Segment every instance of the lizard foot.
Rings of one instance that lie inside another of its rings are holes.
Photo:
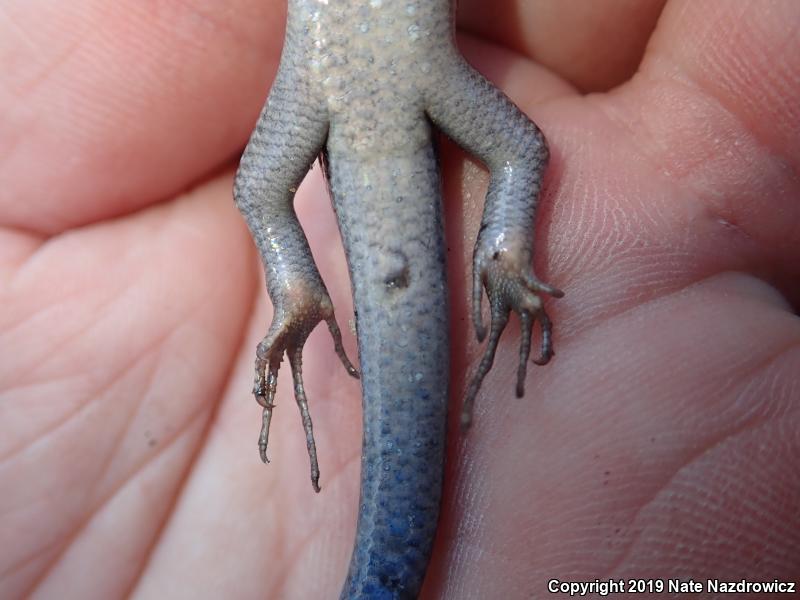
[[[253,392],[256,400],[263,408],[262,426],[258,443],[261,460],[268,463],[267,450],[269,430],[277,385],[278,372],[284,353],[288,356],[293,376],[294,393],[301,415],[311,467],[311,482],[315,491],[319,492],[319,470],[312,424],[302,378],[302,348],[308,336],[323,319],[327,324],[333,339],[336,352],[350,376],[359,378],[358,372],[346,355],[342,343],[341,333],[334,316],[333,306],[328,295],[299,293],[300,298],[293,298],[289,303],[291,310],[276,307],[272,323],[266,337],[258,344],[255,365],[255,379]]]
[[[507,324],[511,310],[519,314],[521,325],[521,338],[516,389],[517,397],[523,397],[528,358],[530,354],[533,323],[538,320],[542,330],[541,353],[533,362],[538,365],[545,365],[554,355],[552,340],[552,323],[545,310],[540,295],[545,294],[558,298],[564,296],[562,291],[538,280],[531,271],[529,258],[523,253],[504,248],[497,250],[483,250],[479,241],[475,254],[473,273],[473,319],[478,340],[483,341],[488,333],[481,316],[482,293],[485,288],[490,303],[491,315],[488,344],[477,369],[468,387],[461,414],[461,429],[467,429],[471,422],[474,402],[484,378],[492,367],[499,339]]]

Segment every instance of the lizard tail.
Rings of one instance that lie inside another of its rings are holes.
[[[354,550],[341,599],[416,599],[427,569],[439,515],[444,467],[449,368],[448,321],[441,204],[435,158],[423,151],[403,162],[394,157],[391,168],[371,169],[368,180],[355,163],[332,163],[328,169],[334,194],[334,203],[349,263],[356,315],[363,397],[363,443],[359,513]]]

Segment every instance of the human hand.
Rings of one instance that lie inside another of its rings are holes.
[[[800,53],[792,27],[800,11],[788,0],[730,8],[709,2],[667,3],[638,75],[610,93],[582,97],[565,78],[593,91],[628,79],[654,10],[617,3],[579,22],[574,5],[504,2],[490,22],[480,4],[462,6],[461,22],[486,39],[462,38],[467,58],[509,94],[545,130],[553,153],[538,230],[537,272],[568,294],[547,304],[555,324],[557,355],[546,368],[529,368],[525,399],[514,398],[517,338],[511,325],[477,402],[473,427],[466,436],[458,434],[458,407],[469,367],[481,354],[470,327],[454,325],[452,422],[443,519],[425,592],[429,598],[544,597],[546,580],[643,577],[789,578],[798,572],[798,420],[798,301],[798,97]],[[257,457],[260,410],[250,395],[253,351],[270,321],[252,242],[231,200],[231,171],[262,103],[279,56],[284,15],[281,2],[153,3],[89,1],[56,7],[8,1],[0,28],[0,115],[0,266],[2,270],[0,446],[0,547],[4,548],[0,596],[322,598],[337,593],[346,569],[355,522],[359,460],[359,387],[339,366],[323,327],[312,335],[304,351],[305,376],[320,456],[322,495],[311,491],[304,441],[286,372],[280,378],[268,468]],[[444,149],[453,324],[467,323],[470,259],[487,177],[448,143]],[[319,173],[302,187],[297,206],[342,325],[350,315],[346,267]],[[530,52],[552,68],[535,66]]]

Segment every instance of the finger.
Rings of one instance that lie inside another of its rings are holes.
[[[0,421],[16,432],[14,436],[0,435],[0,454],[13,451],[15,439],[29,441],[46,434],[53,423],[68,417],[79,403],[93,397],[126,415],[129,408],[121,407],[118,386],[123,386],[130,402],[144,403],[152,386],[165,383],[141,377],[136,370],[131,382],[123,376],[132,365],[146,364],[163,351],[160,367],[168,380],[180,382],[180,406],[194,405],[187,413],[195,417],[219,398],[216,389],[228,374],[227,360],[218,358],[238,346],[254,290],[253,262],[246,259],[249,239],[233,206],[221,200],[231,184],[231,176],[216,180],[165,208],[160,207],[83,231],[81,235],[58,237],[30,250],[27,256],[4,274],[2,285],[3,308],[0,312],[0,378],[15,401],[2,404]],[[48,406],[48,420],[19,421],[29,394],[38,394],[34,386],[22,393],[34,381],[76,377],[87,369],[97,374],[90,386],[57,392]],[[208,244],[208,230],[217,226],[216,243]],[[105,432],[114,432],[117,421],[107,424]],[[219,339],[208,344],[207,334]]]
[[[800,42],[796,25],[800,20],[800,4],[792,0],[778,0],[771,2],[728,5],[712,1],[668,3],[641,68],[642,76],[624,87],[624,92],[600,101],[613,121],[627,132],[635,122],[635,145],[641,160],[654,168],[653,177],[673,187],[670,197],[648,199],[648,214],[668,221],[675,243],[685,245],[687,240],[715,240],[705,255],[715,254],[713,269],[756,270],[769,263],[770,278],[797,302],[800,296],[795,283],[800,272],[800,207],[796,200],[800,193],[800,105],[795,101],[800,93]]]
[[[793,0],[773,0],[757,3],[743,3],[730,6],[707,0],[702,2],[670,3],[654,36],[642,68],[647,75],[694,85],[711,100],[719,103],[719,107],[741,121],[743,128],[754,135],[772,151],[789,160],[792,167],[797,168],[800,161],[800,106],[796,100],[800,87],[800,39],[797,34],[797,24],[800,20],[800,5]]]
[[[99,560],[93,549],[108,535],[126,539],[126,557],[101,557],[110,574],[148,560],[185,480],[207,442],[221,394],[230,381],[233,358],[240,349],[255,293],[255,262],[247,253],[249,241],[233,206],[224,200],[233,178],[229,176],[212,182],[175,202],[47,241],[2,277],[0,284],[0,455],[2,459],[2,531],[24,531],[16,545],[3,544],[3,571],[15,575],[4,579],[3,588],[24,591],[71,587],[72,564]],[[67,571],[53,570],[52,548],[59,548]],[[81,585],[80,598],[93,595],[92,581]],[[83,526],[99,520],[110,523],[100,531]],[[135,580],[122,577],[128,590]]]
[[[480,0],[462,0],[459,4],[458,21],[463,30],[508,47],[545,66],[584,91],[602,91],[628,80],[635,72],[665,0],[595,0],[591,2],[560,2],[549,0],[502,0],[492,3],[491,8]]]
[[[159,11],[136,0],[86,0],[76,3],[32,3],[19,0],[5,3],[0,24],[0,64],[13,66],[0,71],[0,189],[0,224],[48,234],[76,225],[126,213],[175,193],[234,156],[247,139],[265,97],[279,57],[285,17],[285,3],[276,1],[242,0],[220,3],[178,2],[159,3]]]

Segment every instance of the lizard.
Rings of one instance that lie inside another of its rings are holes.
[[[263,409],[259,446],[261,459],[268,463],[267,448],[279,367],[286,354],[305,433],[314,491],[319,492],[319,469],[311,419],[302,377],[302,348],[310,332],[324,320],[333,338],[335,351],[349,374],[361,378],[363,417],[360,501],[355,544],[341,598],[417,598],[426,572],[439,515],[444,468],[449,368],[447,292],[440,177],[433,137],[434,126],[487,166],[491,177],[473,256],[471,310],[478,341],[489,340],[467,387],[461,413],[461,425],[468,428],[480,384],[492,366],[498,342],[513,310],[519,315],[521,334],[516,394],[522,397],[534,321],[541,326],[541,354],[534,362],[545,365],[553,355],[552,326],[541,297],[562,297],[562,291],[537,279],[532,266],[535,215],[549,152],[544,134],[520,109],[465,61],[455,45],[455,6],[451,0],[289,0],[284,46],[276,76],[240,163],[234,182],[234,197],[259,250],[274,311],[272,323],[256,350],[254,396]],[[292,206],[295,192],[318,155],[323,163],[348,263],[354,303],[360,371],[347,358],[331,300]],[[490,322],[487,328],[481,315],[484,292],[489,300]]]

